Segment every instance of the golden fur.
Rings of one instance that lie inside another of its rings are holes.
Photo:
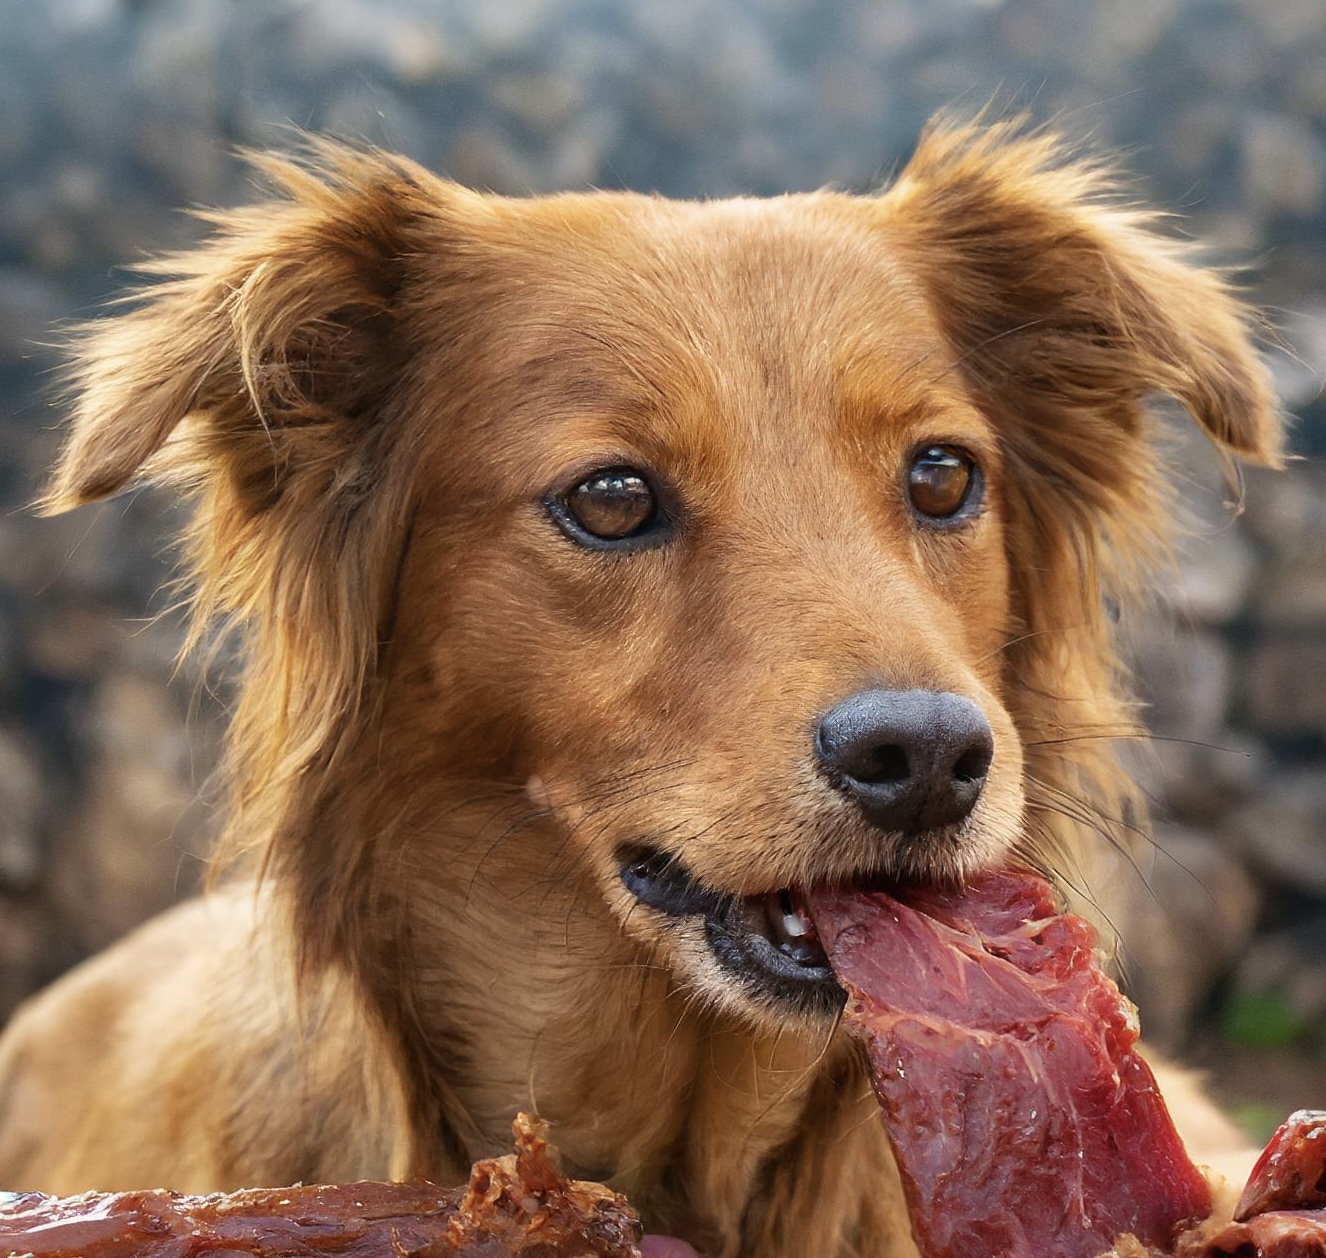
[[[186,548],[199,638],[220,622],[237,636],[244,664],[229,741],[230,804],[219,889],[147,926],[21,1010],[0,1049],[0,1185],[64,1192],[157,1184],[194,1191],[263,1183],[415,1175],[450,1181],[506,1143],[513,1110],[537,1105],[572,1170],[627,1190],[653,1230],[687,1238],[706,1256],[903,1255],[912,1251],[861,1061],[835,1030],[742,990],[714,963],[694,923],[645,910],[622,887],[620,849],[643,838],[680,855],[702,885],[741,897],[877,872],[950,878],[1011,852],[1062,871],[1133,808],[1110,741],[1136,728],[1113,648],[1109,608],[1135,602],[1169,520],[1144,400],[1157,391],[1175,396],[1227,456],[1274,463],[1279,426],[1245,311],[1223,283],[1116,197],[1105,174],[1016,126],[936,125],[893,187],[875,197],[820,193],[700,204],[600,192],[523,200],[473,194],[398,158],[319,145],[306,160],[260,159],[283,196],[216,217],[210,241],[153,269],[167,278],[77,342],[74,423],[46,505],[62,511],[145,479],[186,490],[198,504]],[[865,685],[941,689],[973,699],[993,728],[995,757],[974,813],[918,848],[876,831],[810,764],[810,732],[825,709]],[[647,467],[675,493],[679,523],[666,545],[615,555],[576,546],[553,525],[542,502],[596,467]],[[984,467],[987,505],[963,530],[920,530],[901,498],[907,452],[934,441],[969,449]]]

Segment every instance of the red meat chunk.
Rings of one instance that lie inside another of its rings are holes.
[[[1300,1111],[1292,1115],[1274,1135],[1254,1167],[1235,1211],[1235,1222],[1209,1235],[1203,1230],[1178,1242],[1177,1258],[1326,1258],[1326,1111]]]
[[[542,1124],[521,1114],[514,1125],[516,1153],[475,1163],[467,1189],[445,1190],[426,1183],[366,1183],[248,1190],[200,1197],[150,1191],[54,1198],[35,1193],[0,1194],[0,1254],[40,1258],[239,1258],[495,1258],[641,1258],[639,1220],[623,1198],[600,1184],[570,1180],[558,1170]]]
[[[1297,1211],[1281,1210],[1252,1217],[1244,1222],[1234,1222],[1211,1235],[1201,1232],[1180,1238],[1175,1254],[1177,1258],[1326,1258],[1326,1215],[1319,1211]]]
[[[909,890],[906,902],[880,891],[825,890],[809,897],[810,912],[839,981],[848,993],[846,1021],[868,1046],[874,1083],[902,1176],[917,1241],[924,1258],[1095,1258],[1128,1232],[1149,1248],[1171,1253],[1177,1234],[1212,1211],[1209,1187],[1185,1153],[1147,1066],[1133,1048],[1139,1032],[1134,1010],[1095,962],[1095,930],[1079,917],[1057,914],[1051,886],[1034,875],[1002,870],[984,875],[963,891]]]
[[[1235,1211],[1235,1219],[1242,1221],[1272,1210],[1326,1208],[1326,1112],[1302,1110],[1290,1116],[1274,1135],[1255,1165]]]

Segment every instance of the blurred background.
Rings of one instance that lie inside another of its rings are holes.
[[[0,0],[0,1020],[25,994],[196,885],[215,818],[206,787],[226,698],[187,662],[175,671],[181,624],[163,595],[178,507],[150,493],[47,521],[26,510],[54,453],[59,412],[49,348],[60,322],[92,316],[146,253],[185,244],[200,230],[178,207],[235,204],[253,193],[236,146],[290,146],[303,128],[384,144],[464,181],[508,193],[621,186],[689,197],[877,184],[904,161],[924,120],[938,107],[973,112],[991,97],[1124,157],[1140,196],[1180,215],[1174,229],[1210,242],[1213,260],[1235,266],[1278,332],[1267,348],[1302,456],[1285,473],[1248,476],[1246,511],[1236,520],[1200,443],[1175,439],[1176,467],[1191,500],[1195,527],[1159,610],[1131,633],[1156,743],[1139,761],[1159,818],[1156,845],[1102,866],[1098,896],[1123,935],[1122,958],[1151,1039],[1214,1070],[1216,1089],[1260,1135],[1290,1107],[1326,1107],[1326,404],[1326,2],[1316,0],[256,0]]]

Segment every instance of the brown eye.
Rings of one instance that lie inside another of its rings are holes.
[[[630,538],[646,530],[654,520],[658,509],[655,495],[646,478],[630,468],[597,472],[574,486],[563,499],[566,511],[576,526],[591,538],[611,542]]]
[[[949,520],[976,503],[976,492],[979,487],[979,470],[974,460],[966,452],[951,446],[935,445],[923,448],[915,454],[908,470],[907,491],[912,507],[922,516],[935,520]]]

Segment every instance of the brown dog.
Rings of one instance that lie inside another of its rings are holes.
[[[514,1109],[537,1105],[573,1171],[625,1189],[648,1222],[714,1256],[897,1255],[911,1250],[862,1063],[834,1028],[840,995],[807,928],[797,889],[838,879],[955,877],[1014,852],[1051,866],[1126,809],[1129,790],[1108,741],[1133,729],[1118,683],[1107,604],[1127,606],[1167,520],[1143,400],[1157,390],[1176,396],[1224,452],[1273,462],[1279,428],[1241,307],[1142,216],[1113,203],[1103,175],[1012,127],[936,127],[890,191],[691,204],[609,193],[514,201],[469,193],[401,160],[327,147],[306,164],[264,161],[285,199],[218,217],[212,242],[156,268],[173,277],[80,342],[75,423],[48,504],[57,511],[117,492],[139,476],[189,489],[199,503],[187,550],[200,627],[220,620],[240,633],[246,664],[230,741],[231,817],[223,863],[252,874],[149,925],[21,1011],[0,1051],[0,1184],[58,1191],[162,1184],[185,1190],[418,1174],[450,1182],[505,1143]]]

